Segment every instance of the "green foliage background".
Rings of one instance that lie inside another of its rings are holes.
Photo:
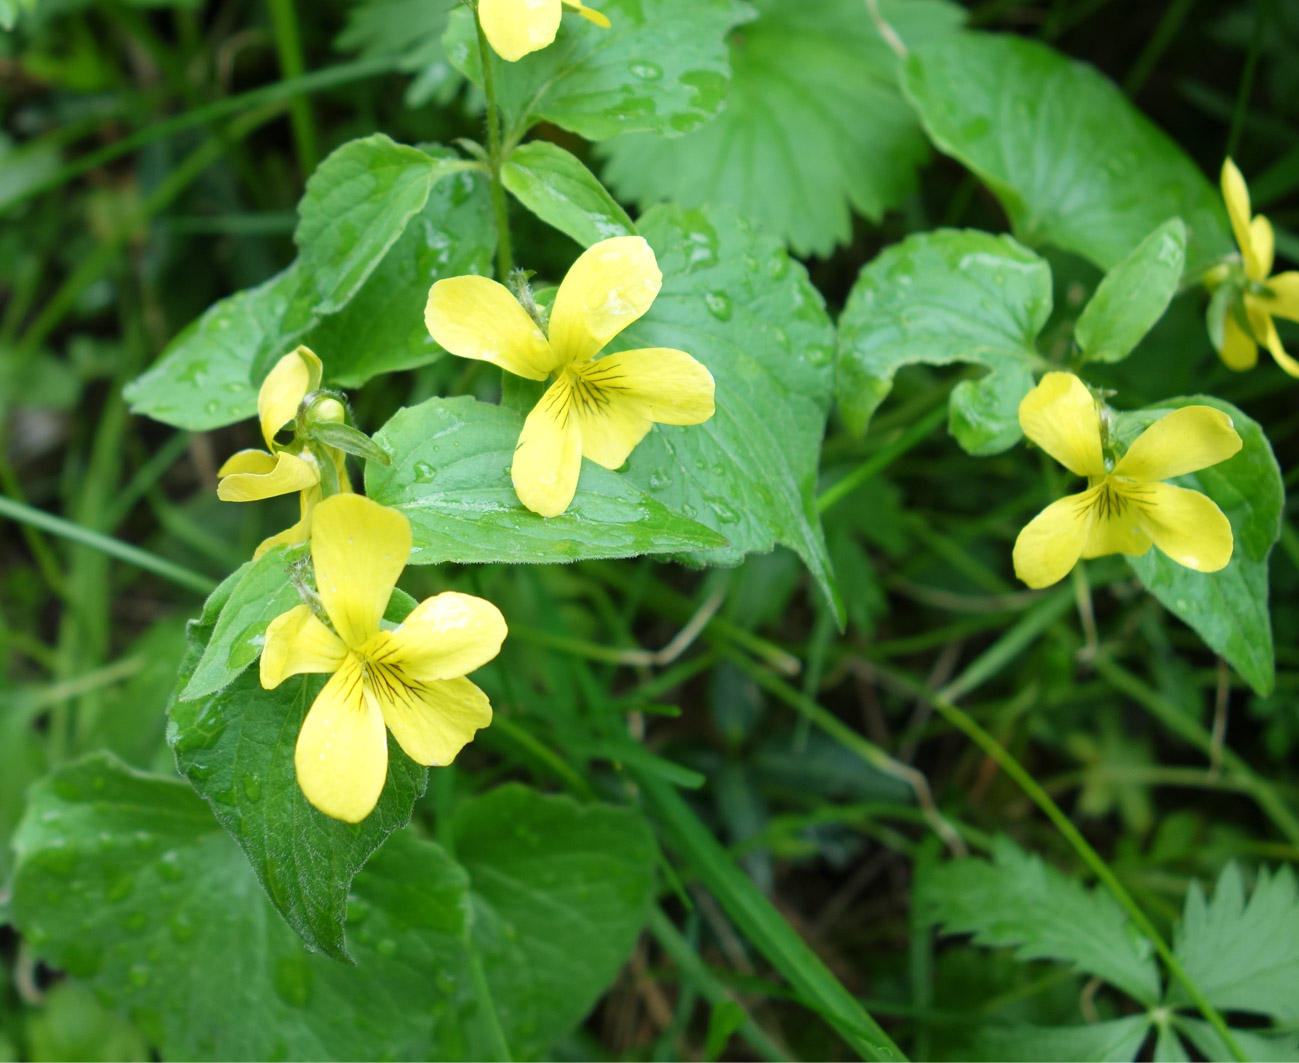
[[[605,0],[609,31],[568,14],[551,48],[483,70],[471,8],[422,0],[0,0],[0,876],[0,1059],[1273,1059],[1299,1056],[1299,650],[1299,539],[1285,498],[1295,479],[1296,384],[1270,363],[1233,375],[1208,341],[1202,274],[1234,251],[1215,176],[1230,153],[1275,227],[1280,266],[1299,264],[1299,16],[1275,0],[1128,5],[1111,0]],[[511,627],[500,658],[476,674],[497,715],[451,768],[424,770],[391,745],[389,781],[374,815],[352,827],[311,809],[294,783],[292,745],[321,677],[262,690],[255,668],[266,626],[311,584],[305,546],[251,552],[297,516],[293,500],[238,506],[216,500],[215,470],[232,451],[257,444],[256,390],[276,359],[304,342],[392,461],[353,461],[353,482],[410,517],[415,547],[387,619],[445,588],[491,598]],[[512,245],[544,304],[581,248],[614,235],[644,235],[665,274],[662,294],[613,347],[677,346],[704,362],[717,380],[718,414],[700,427],[656,427],[619,471],[585,463],[572,509],[546,521],[517,504],[509,459],[535,392],[486,365],[446,357],[422,323],[432,280],[496,269],[503,230],[490,182],[497,163]],[[1232,460],[1179,480],[1213,497],[1232,523],[1236,554],[1220,574],[1191,573],[1158,554],[1090,561],[1060,586],[1031,593],[1013,581],[1010,547],[1024,522],[1070,487],[1063,471],[1023,442],[1015,410],[1040,373],[1064,367],[1111,392],[1121,446],[1170,408],[1206,402],[1229,413],[1245,445]],[[502,108],[501,158],[481,147],[487,72]]]

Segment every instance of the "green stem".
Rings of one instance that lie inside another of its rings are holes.
[[[907,428],[897,439],[883,447],[846,476],[833,484],[820,494],[816,501],[818,512],[823,513],[837,502],[868,481],[902,455],[923,441],[947,416],[946,406],[940,406]]]
[[[268,0],[278,58],[282,72],[287,79],[299,78],[305,73],[305,66],[294,0]],[[290,122],[300,170],[304,177],[312,173],[315,169],[319,158],[315,125],[309,99],[299,94],[290,102]]]
[[[916,696],[925,698],[952,725],[963,733],[980,748],[1013,780],[1047,817],[1098,879],[1109,889],[1143,935],[1147,937],[1173,977],[1181,984],[1196,1007],[1221,1036],[1236,1059],[1242,1061],[1246,1059],[1223,1018],[1187,973],[1157,929],[1119,881],[1110,868],[1060,808],[1018,760],[972,718],[941,693],[931,692],[923,684],[904,673],[890,672],[890,677]]]
[[[499,172],[504,162],[500,126],[500,117],[496,93],[490,47],[475,8],[475,19],[486,100],[486,120],[488,145],[488,160],[492,201],[498,237],[497,268],[499,280],[505,284],[513,267],[513,261],[506,196]]]
[[[17,522],[30,525],[88,547],[152,573],[203,595],[209,595],[217,585],[215,580],[144,550],[4,496],[0,496],[0,517],[7,517]]]

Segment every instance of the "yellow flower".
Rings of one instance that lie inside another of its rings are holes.
[[[319,468],[311,452],[292,453],[275,443],[275,436],[285,425],[295,420],[299,407],[306,396],[321,386],[322,362],[310,349],[301,346],[280,359],[262,384],[258,397],[259,422],[267,450],[246,449],[231,456],[219,470],[218,497],[225,501],[245,502],[261,500],[300,491],[300,521],[287,530],[263,541],[254,553],[255,559],[276,545],[305,541],[309,537],[311,514],[321,497]],[[343,453],[329,448],[341,489],[350,490]],[[322,419],[343,420],[342,405],[333,399],[325,399],[317,413]]]
[[[510,471],[519,500],[529,509],[549,518],[565,511],[574,496],[583,455],[608,468],[618,469],[654,423],[689,425],[705,421],[714,414],[714,380],[707,369],[686,352],[667,348],[638,349],[594,358],[606,344],[649,309],[663,282],[652,250],[642,237],[618,237],[595,244],[580,256],[561,283],[552,308],[547,338],[505,286],[484,277],[468,276],[437,281],[430,291],[425,320],[435,341],[455,355],[492,362],[514,374],[534,380],[557,377],[525,421]]]
[[[513,62],[532,52],[545,48],[554,41],[561,21],[562,5],[566,5],[593,23],[607,29],[611,27],[608,18],[600,12],[584,5],[577,0],[479,0],[478,14],[484,33],[492,47],[501,58]]]
[[[1065,577],[1079,560],[1114,553],[1143,555],[1153,544],[1176,562],[1204,573],[1220,570],[1229,562],[1234,545],[1230,523],[1216,504],[1202,493],[1160,482],[1225,461],[1241,449],[1242,443],[1227,415],[1209,406],[1188,406],[1172,411],[1146,429],[1111,469],[1103,456],[1100,412],[1090,392],[1076,375],[1052,371],[1020,402],[1019,419],[1025,435],[1076,475],[1087,478],[1088,489],[1052,503],[1020,532],[1012,553],[1017,576],[1032,588],[1046,587]]]
[[[447,765],[493,716],[486,694],[464,676],[496,657],[508,629],[497,607],[482,599],[450,591],[424,600],[396,629],[384,630],[380,621],[410,552],[410,526],[403,514],[351,493],[329,497],[316,506],[311,548],[318,591],[330,627],[303,604],[279,616],[268,627],[260,663],[261,685],[272,690],[290,676],[307,673],[333,673],[308,712],[295,747],[297,780],[309,802],[330,817],[358,823],[374,809],[386,781],[388,754],[385,724],[407,755],[424,766]]]
[[[1264,215],[1251,216],[1249,193],[1242,175],[1231,159],[1226,159],[1221,172],[1221,189],[1242,259],[1245,278],[1239,308],[1248,324],[1247,330],[1237,316],[1237,307],[1230,308],[1224,316],[1222,343],[1219,353],[1225,364],[1233,370],[1247,370],[1257,363],[1259,342],[1266,346],[1280,367],[1291,376],[1299,377],[1299,362],[1287,354],[1280,342],[1273,317],[1299,321],[1299,272],[1291,271],[1269,276],[1274,262],[1274,236],[1272,226]]]

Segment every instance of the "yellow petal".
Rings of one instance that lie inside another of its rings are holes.
[[[1253,279],[1259,279],[1267,274],[1258,272],[1258,258],[1254,251],[1250,226],[1250,203],[1248,190],[1242,175],[1229,157],[1224,162],[1220,178],[1221,188],[1235,238],[1243,259],[1247,276]]]
[[[326,815],[351,823],[361,822],[373,809],[381,794],[387,775],[387,742],[383,717],[374,700],[366,695],[360,663],[350,654],[318,695],[303,724],[295,749],[295,765],[298,783],[309,802]]]
[[[563,0],[563,3],[572,8],[580,15],[595,24],[606,29],[612,28],[608,18],[601,12],[586,6],[578,0]]]
[[[524,506],[544,517],[557,516],[566,510],[575,493],[581,465],[581,435],[573,408],[574,402],[568,374],[564,373],[546,392],[527,418],[514,453],[511,476],[517,495]]]
[[[661,288],[662,278],[653,250],[641,236],[626,236],[605,240],[591,246],[575,262],[561,284],[552,309],[549,328],[550,341],[561,364],[584,362],[596,354],[606,343],[647,311]]]
[[[1233,548],[1233,536],[1230,522],[1214,502],[1200,492],[1167,484],[1151,484],[1152,496],[1140,515],[1142,527],[1160,550],[1182,565],[1203,572],[1213,572],[1222,569],[1230,560]]]
[[[1287,353],[1282,345],[1274,323],[1269,315],[1261,309],[1250,308],[1250,319],[1256,334],[1281,368],[1292,377],[1299,377],[1299,363]],[[1247,307],[1253,301],[1253,297],[1247,297]]]
[[[567,370],[571,384],[574,411],[579,428],[582,455],[607,468],[617,469],[626,461],[631,452],[652,427],[652,421],[638,412],[635,405],[611,384],[607,386],[592,384],[579,368]]]
[[[1095,400],[1080,379],[1071,373],[1049,372],[1022,400],[1019,407],[1019,421],[1026,436],[1076,475],[1087,477],[1103,475],[1105,471],[1100,438],[1100,420]]]
[[[1238,323],[1234,310],[1230,308],[1223,318],[1223,344],[1219,353],[1222,360],[1230,369],[1237,371],[1247,370],[1256,366],[1258,354],[1256,340]]]
[[[454,355],[491,362],[512,373],[529,379],[542,380],[559,364],[547,339],[509,290],[494,280],[478,276],[464,276],[437,281],[431,288],[425,311],[426,324],[435,342]]]
[[[1093,511],[1092,525],[1082,552],[1082,558],[1089,559],[1119,553],[1138,557],[1149,550],[1152,542],[1139,525],[1132,500],[1123,496],[1111,479],[1109,493],[1098,496]]]
[[[299,346],[296,350],[282,357],[272,369],[262,384],[258,396],[258,411],[261,430],[267,447],[273,449],[275,435],[286,424],[295,419],[299,407],[305,395],[321,386],[322,366],[320,359],[305,346]]]
[[[1257,275],[1248,275],[1251,280],[1262,281],[1266,279],[1272,268],[1274,260],[1274,232],[1270,222],[1265,216],[1259,215],[1253,218],[1250,224],[1251,242]]]
[[[398,669],[412,681],[429,681],[456,678],[472,672],[497,656],[507,632],[506,622],[497,607],[484,599],[456,592],[446,592],[426,599],[417,606],[395,631],[378,633],[361,651],[368,659]]]
[[[1299,272],[1287,271],[1267,279],[1266,286],[1271,295],[1253,297],[1269,315],[1299,322]]]
[[[707,420],[714,414],[714,380],[708,369],[686,352],[667,348],[653,348],[614,353],[574,368],[587,382],[617,396],[643,417],[653,422],[677,425],[693,425]],[[587,453],[584,428],[583,451]]]
[[[318,471],[313,461],[282,451],[273,456],[257,451],[243,451],[233,456],[221,467],[223,476],[218,485],[218,497],[225,501],[243,502],[259,500],[308,489],[319,484]]]
[[[411,534],[408,519],[401,513],[355,494],[338,494],[324,500],[315,508],[312,519],[312,553],[318,592],[334,628],[347,646],[356,649],[379,632],[380,622],[398,578],[410,554]]]
[[[311,518],[312,512],[322,497],[321,489],[317,486],[303,491],[299,493],[300,518],[298,522],[281,532],[264,539],[254,551],[253,560],[257,560],[268,551],[280,545],[291,545],[307,542],[310,538]]]
[[[450,764],[463,747],[473,738],[476,731],[489,725],[493,716],[488,697],[468,679],[455,678],[415,684],[399,689],[391,689],[377,700],[384,720],[405,753],[413,760],[425,766],[444,766]]]
[[[1113,475],[1140,481],[1164,480],[1202,469],[1228,459],[1241,449],[1242,442],[1227,414],[1210,406],[1196,405],[1174,410],[1152,424],[1141,434],[1114,468]]]
[[[558,30],[561,18],[561,0],[478,0],[479,19],[488,41],[499,56],[507,61],[513,62],[552,43]]]
[[[1037,589],[1056,583],[1070,572],[1079,559],[1089,536],[1093,520],[1094,504],[1101,488],[1097,488],[1063,498],[1046,507],[1020,533],[1014,546],[1013,558],[1016,575],[1031,588]]]
[[[332,673],[338,670],[347,655],[347,650],[337,635],[316,617],[304,603],[276,617],[267,628],[260,663],[260,681],[265,689],[274,689],[290,676],[309,673]]]

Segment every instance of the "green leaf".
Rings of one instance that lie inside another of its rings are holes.
[[[411,563],[478,562],[545,563],[657,553],[678,553],[724,546],[725,540],[712,530],[669,509],[618,474],[585,461],[574,502],[565,514],[548,520],[526,510],[516,497],[508,472],[524,419],[518,412],[464,397],[435,399],[397,413],[374,437],[395,456],[391,466],[366,465],[366,493],[378,502],[401,510],[410,519],[414,538]]]
[[[437,182],[428,198],[346,306],[337,313],[322,317],[314,284],[299,260],[264,284],[218,302],[173,341],[156,364],[125,388],[133,411],[178,427],[199,431],[229,424],[255,416],[258,387],[277,359],[302,342],[323,358],[325,383],[354,388],[376,375],[430,363],[443,354],[424,326],[423,311],[431,283],[440,277],[489,273],[495,238],[486,182],[466,172]]]
[[[1150,1028],[1150,1018],[1145,1013],[1116,1019],[1077,1026],[1043,1027],[1027,1025],[979,1028],[964,1047],[972,1060],[1036,1062],[1042,1060],[1068,1060],[1075,1063],[1129,1063],[1136,1058]]]
[[[1193,272],[1233,250],[1223,206],[1215,189],[1182,150],[1134,107],[1108,78],[1042,44],[1022,37],[966,33],[914,49],[904,67],[903,85],[934,145],[972,170],[1001,201],[1019,238],[1031,247],[1050,243],[1087,257],[1104,271],[1114,267],[1157,226],[1171,216],[1181,216],[1189,231],[1186,268]]]
[[[1112,895],[1100,889],[1090,890],[1035,856],[1026,853],[1004,836],[993,840],[993,861],[976,858],[958,859],[938,866],[917,885],[916,899],[927,919],[949,934],[973,933],[975,943],[988,947],[1014,947],[1020,959],[1054,959],[1071,963],[1080,971],[1102,978],[1144,1004],[1155,1006],[1160,998],[1160,975],[1149,944],[1133,929]]]
[[[44,1061],[80,1060],[86,1062],[121,1063],[128,1060],[146,1063],[153,1057],[139,1031],[102,1006],[91,992],[80,984],[65,981],[55,984],[44,994],[41,1009],[28,1017],[26,1028],[31,1060],[37,1063]]]
[[[545,141],[534,141],[514,149],[501,171],[502,184],[527,208],[548,224],[566,234],[585,247],[605,239],[637,233],[635,227],[625,212],[583,163],[564,149]]]
[[[619,136],[601,149],[608,158],[607,179],[620,195],[646,205],[666,199],[689,207],[724,202],[790,245],[799,254],[825,255],[850,238],[853,210],[878,223],[884,211],[901,203],[914,191],[916,170],[930,154],[913,110],[897,88],[897,56],[876,31],[863,0],[755,0],[761,17],[731,37],[732,79],[722,114],[703,128],[673,141],[642,133]],[[960,9],[941,0],[885,0],[880,6],[885,19],[908,45],[916,46],[952,33],[964,18]]]
[[[1200,573],[1179,565],[1157,549],[1127,560],[1143,584],[1168,610],[1194,629],[1212,650],[1225,658],[1260,696],[1270,692],[1274,683],[1274,654],[1269,607],[1268,559],[1273,546],[1280,538],[1285,489],[1274,454],[1261,426],[1234,406],[1212,397],[1200,395],[1166,400],[1146,410],[1120,414],[1116,420],[1116,438],[1129,445],[1144,428],[1170,410],[1189,405],[1209,405],[1228,413],[1243,442],[1243,449],[1230,460],[1170,482],[1204,492],[1221,508],[1231,522],[1236,545],[1230,563],[1218,573]]]
[[[1172,218],[1154,231],[1105,276],[1077,321],[1075,335],[1079,346],[1090,361],[1116,362],[1126,357],[1163,315],[1177,290],[1184,267],[1187,233],[1180,218]]]
[[[1282,1024],[1299,1024],[1299,884],[1292,869],[1284,866],[1274,874],[1263,867],[1248,898],[1240,868],[1233,861],[1221,873],[1210,902],[1197,882],[1192,883],[1187,895],[1183,918],[1174,938],[1174,953],[1211,1003],[1225,1011],[1242,1011],[1266,1015]],[[1181,1006],[1188,1003],[1179,983],[1171,987],[1170,1002]]]
[[[300,603],[299,594],[290,579],[288,570],[307,558],[307,546],[303,544],[295,547],[275,547],[257,560],[242,565],[210,599],[218,602],[215,627],[179,698],[189,700],[207,696],[226,687],[260,656],[265,631],[271,620]]]
[[[1258,1031],[1232,1028],[1231,1033],[1246,1058],[1257,1063],[1289,1063],[1299,1057],[1299,1035],[1293,1033],[1265,1034]],[[1220,1035],[1209,1023],[1177,1014],[1173,1020],[1175,1025],[1207,1060],[1224,1060],[1233,1058],[1233,1054]],[[1183,1060],[1190,1057],[1182,1055]]]
[[[513,1026],[506,1038],[516,1058],[543,1058],[553,1044],[582,1020],[625,962],[646,919],[653,895],[656,846],[644,819],[633,810],[594,805],[584,806],[566,797],[543,797],[527,787],[512,783],[459,807],[452,822],[456,855],[468,872],[473,891],[474,935],[498,1011]],[[470,1056],[484,1059],[486,1045]]]
[[[751,8],[737,0],[608,0],[598,6],[613,24],[606,30],[568,12],[552,45],[510,64],[491,53],[496,91],[506,119],[506,140],[515,143],[537,121],[550,121],[589,140],[605,139],[625,131],[645,131],[672,136],[693,130],[713,118],[722,107],[729,75],[726,41],[730,29],[752,17]],[[443,43],[450,61],[481,87],[482,75],[477,35],[470,9],[454,10]]]
[[[36,954],[92,987],[100,998],[133,1018],[165,1058],[232,1059],[485,1059],[494,1048],[481,1005],[491,1000],[496,1024],[516,1058],[541,1058],[580,1021],[614,977],[634,944],[652,893],[655,848],[643,820],[631,809],[589,806],[511,786],[466,803],[454,814],[451,833],[464,867],[438,846],[403,831],[355,879],[347,917],[355,967],[308,953],[263,898],[248,867],[198,799],[179,781],[135,773],[111,758],[96,754],[37,784],[20,834],[13,904],[16,921]],[[485,993],[474,990],[474,967],[484,973]]]
[[[912,236],[886,250],[863,268],[850,294],[839,324],[837,399],[846,426],[855,434],[864,433],[875,410],[890,392],[896,370],[907,364],[947,365],[958,361],[983,366],[989,371],[977,380],[962,380],[953,391],[949,411],[949,429],[964,449],[976,455],[1005,451],[1022,436],[1017,417],[1018,403],[1033,385],[1032,370],[1042,364],[1036,349],[1036,337],[1052,312],[1052,282],[1049,264],[1011,238],[970,230],[939,230]]]
[[[335,47],[341,51],[358,50],[362,59],[389,59],[399,71],[415,75],[405,94],[405,104],[413,109],[434,100],[443,105],[449,103],[462,82],[461,76],[448,63],[441,41],[452,5],[422,0],[355,0],[348,11],[346,26],[335,41]]]
[[[702,565],[737,564],[746,554],[769,551],[779,542],[798,552],[842,622],[843,613],[815,503],[820,450],[833,385],[834,333],[819,292],[809,283],[805,267],[791,259],[777,239],[760,234],[728,208],[690,211],[663,205],[641,217],[638,228],[655,250],[664,277],[663,288],[648,313],[623,333],[611,348],[669,347],[688,352],[710,369],[716,383],[716,414],[697,427],[656,426],[631,455],[625,474],[665,505],[717,530],[730,545],[694,553],[691,560]]]
[[[389,777],[375,811],[359,825],[346,824],[322,814],[307,802],[296,782],[294,747],[302,722],[327,676],[292,677],[272,691],[262,688],[257,670],[250,670],[216,693],[170,704],[168,737],[179,769],[239,845],[274,906],[310,948],[340,959],[350,958],[343,938],[348,892],[354,876],[391,833],[408,823],[415,800],[424,792],[428,771],[410,760],[389,735]],[[246,616],[237,592],[247,574],[235,586],[228,579],[209,600],[200,619],[190,624],[189,649],[182,663],[176,688],[185,690],[230,605]],[[262,612],[257,623],[269,623],[271,617]]]
[[[454,158],[435,158],[416,148],[399,144],[381,133],[345,143],[324,160],[309,179],[299,209],[300,220],[294,237],[304,274],[309,277],[320,302],[314,309],[322,315],[338,311],[351,299],[404,231],[411,218],[424,207],[435,180],[472,165]]]

